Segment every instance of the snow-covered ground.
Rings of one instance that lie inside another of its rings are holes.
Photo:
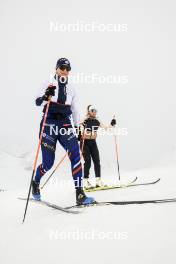
[[[2,264],[17,263],[44,263],[119,263],[146,264],[153,263],[157,264],[174,263],[176,255],[175,251],[176,219],[176,204],[139,205],[117,206],[97,207],[84,209],[81,214],[75,215],[68,214],[45,207],[30,202],[25,223],[22,224],[25,203],[17,198],[26,196],[31,175],[30,163],[26,156],[15,157],[7,153],[1,153],[0,179],[1,189],[7,190],[0,193],[0,232],[1,236],[0,243],[0,259]],[[173,161],[166,165],[140,170],[132,171],[127,173],[122,171],[122,178],[124,183],[135,176],[139,177],[138,182],[147,181],[161,177],[161,181],[157,184],[152,186],[145,186],[92,193],[98,201],[164,198],[176,197],[176,166]],[[75,203],[75,198],[73,185],[71,181],[68,169],[68,161],[64,161],[63,165],[58,170],[51,181],[42,192],[44,199],[62,206],[70,205]],[[103,175],[106,175],[105,180],[115,179],[116,175],[116,170],[103,170]]]

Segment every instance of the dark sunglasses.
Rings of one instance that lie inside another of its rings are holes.
[[[94,113],[97,113],[97,111],[98,110],[94,109],[89,110]]]
[[[68,71],[72,70],[71,69],[69,65],[62,65],[58,68],[63,71],[65,70]]]

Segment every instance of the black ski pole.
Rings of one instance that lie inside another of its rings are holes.
[[[116,133],[114,133],[114,138],[115,144],[116,156],[117,164],[118,176],[120,182],[121,179],[120,170],[119,159],[118,150],[117,137]],[[115,118],[115,115],[112,117]]]

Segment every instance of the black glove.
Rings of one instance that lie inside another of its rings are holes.
[[[111,122],[111,126],[115,126],[116,124],[116,119],[112,119]]]
[[[48,86],[48,88],[47,88],[43,97],[43,100],[48,101],[48,100],[50,96],[54,96],[55,94],[55,92],[56,86]]]

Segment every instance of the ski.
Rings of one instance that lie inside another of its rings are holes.
[[[56,205],[51,203],[43,200],[36,200],[32,198],[30,198],[29,201],[43,205],[44,205],[53,209],[61,211],[67,213],[75,214],[79,214],[81,212],[79,211],[72,210]],[[28,199],[26,198],[21,198],[21,197],[17,199],[25,201]]]
[[[131,181],[126,184],[123,184],[119,185],[121,184],[108,186],[106,185],[107,186],[98,187],[84,188],[85,192],[90,192],[104,190],[108,190],[118,188],[123,188],[128,186],[136,182],[138,178],[137,176],[136,178],[135,178]]]
[[[149,182],[141,183],[132,184],[132,185],[126,187],[130,187],[141,186],[152,185],[158,183],[161,179],[162,178],[158,178],[157,180]]]
[[[152,185],[157,183],[161,180],[160,179],[159,177],[157,180],[149,182],[143,183],[135,183],[138,178],[136,177],[133,181],[127,184],[117,185],[109,186],[97,187],[86,189],[84,190],[87,192],[91,192],[105,190],[109,190],[123,188],[134,187],[139,186]]]
[[[142,204],[153,204],[168,203],[175,202],[176,204],[176,198],[172,198],[168,199],[162,199],[146,200],[136,200],[118,201],[102,202],[96,202],[92,204],[86,205],[75,205],[67,207],[64,208],[66,209],[83,208],[94,207],[100,206],[113,205],[132,205],[137,204],[135,205]]]

